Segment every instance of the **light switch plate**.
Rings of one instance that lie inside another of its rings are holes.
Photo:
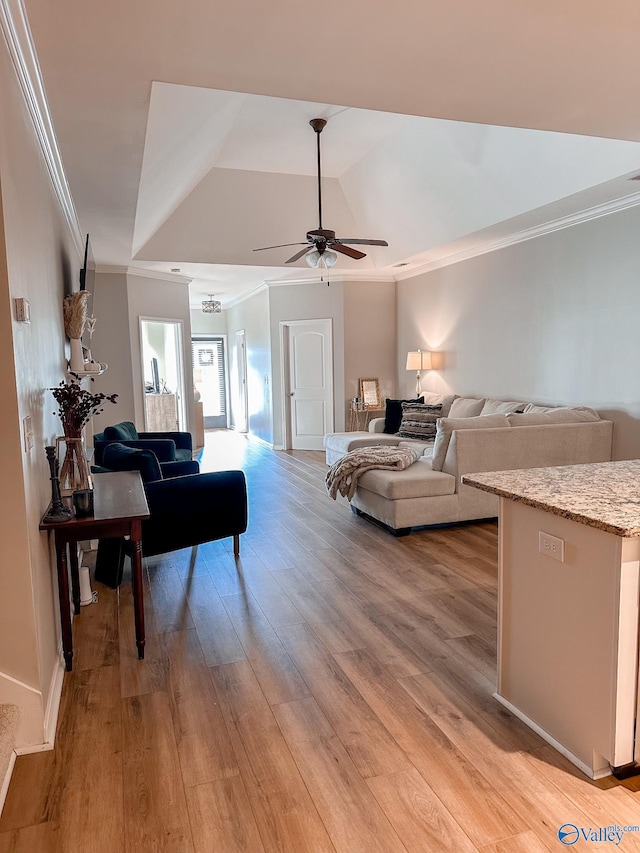
[[[33,433],[32,420],[31,416],[25,416],[23,420],[23,432],[25,452],[29,452],[33,448],[34,444],[34,437]]]

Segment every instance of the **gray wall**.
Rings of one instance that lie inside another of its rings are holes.
[[[403,394],[412,392],[414,376],[403,369],[407,351],[420,347],[441,353],[442,369],[424,374],[423,389],[561,404],[587,404],[614,421],[614,458],[640,458],[640,282],[640,207],[581,224],[398,283],[398,377]]]

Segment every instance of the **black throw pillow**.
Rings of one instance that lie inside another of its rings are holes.
[[[424,397],[400,400],[396,400],[388,398],[386,399],[385,422],[383,432],[387,434],[395,434],[399,431],[402,419],[402,403],[424,403]]]

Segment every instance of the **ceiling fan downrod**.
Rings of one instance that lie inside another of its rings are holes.
[[[310,125],[316,133],[317,137],[317,164],[318,186],[318,200],[319,230],[322,230],[322,199],[321,176],[321,158],[320,135],[327,123],[326,119],[316,118],[309,121]]]

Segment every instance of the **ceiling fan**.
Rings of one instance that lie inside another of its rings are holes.
[[[366,254],[346,244],[351,244],[371,246],[388,246],[387,241],[381,240],[354,238],[337,238],[333,230],[323,228],[322,219],[321,151],[320,146],[320,135],[327,123],[326,119],[316,118],[308,122],[316,133],[317,143],[317,164],[318,206],[319,224],[317,229],[308,231],[306,235],[306,243],[299,242],[259,248],[252,251],[262,251],[290,246],[305,246],[297,252],[284,263],[289,264],[293,263],[306,255],[306,262],[313,267],[322,266],[331,267],[337,260],[337,252],[357,260],[364,258]]]

